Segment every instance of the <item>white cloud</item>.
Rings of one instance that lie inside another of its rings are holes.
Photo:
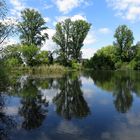
[[[85,46],[92,45],[95,43],[96,43],[97,40],[96,39],[95,35],[93,31],[90,31],[84,41],[84,44]]]
[[[57,95],[58,91],[57,89],[42,89],[40,87],[40,89],[42,95],[42,99],[46,99],[44,100],[49,101],[49,104],[52,104],[53,100],[53,98]]]
[[[113,7],[114,10],[118,12],[117,13],[116,15],[120,16],[125,19],[132,21],[140,20],[140,0],[106,0],[109,5],[109,6]]]
[[[79,7],[81,4],[86,5],[88,5],[89,0],[56,0],[54,1],[60,12],[64,13],[65,14],[69,13],[72,9]]]
[[[105,28],[101,28],[99,29],[99,33],[106,34],[110,33],[111,32],[109,28],[103,27]]]
[[[14,116],[12,115],[17,115],[18,113],[18,107],[16,106],[11,106],[13,107],[9,106],[5,108],[4,107],[4,111],[6,114],[12,116],[10,115]]]
[[[12,16],[20,17],[20,13],[26,6],[24,0],[11,0],[9,1],[13,7],[10,11]]]
[[[18,23],[16,19],[12,17],[8,17],[3,20],[0,20],[1,23],[8,26],[10,25],[13,26],[17,25]]]
[[[55,50],[57,47],[57,45],[53,42],[52,38],[55,33],[55,30],[53,29],[48,29],[44,31],[44,32],[48,33],[49,37],[49,39],[47,39],[42,48],[42,50],[46,50],[51,51]]]
[[[61,22],[64,21],[64,20],[69,18],[73,21],[79,20],[83,20],[87,21],[87,20],[86,16],[85,16],[81,14],[75,14],[77,15],[69,16],[62,16],[56,17],[56,21],[55,20],[53,24],[54,26],[58,23],[56,22]]]
[[[49,9],[53,7],[53,5],[44,4],[44,9]]]
[[[75,15],[72,17],[71,18],[72,21],[80,20],[84,20],[87,21],[87,18],[81,14],[76,14],[78,15]]]
[[[64,121],[66,120],[62,121],[61,121],[57,128],[57,132],[61,134],[65,134],[66,133],[67,134],[74,135],[78,136],[82,134],[82,132],[80,128],[79,128],[70,121]]]
[[[44,17],[45,22],[47,22],[47,23],[51,21],[52,20],[48,17]]]
[[[56,22],[60,22],[65,20],[65,19],[69,18],[73,21],[79,20],[83,20],[87,21],[87,20],[86,16],[85,16],[81,14],[77,14],[73,16],[62,16],[56,17]]]
[[[0,48],[10,45],[17,44],[19,43],[19,40],[15,38],[11,38],[13,37],[5,39],[3,43],[1,45],[0,43]]]
[[[101,136],[102,139],[115,140],[139,140],[140,126],[139,128],[140,124],[140,114],[138,113],[132,113],[132,111],[128,112],[124,117],[125,121],[122,121],[122,119],[117,117],[113,124],[112,123],[112,128],[110,132],[110,130],[102,133]]]
[[[82,57],[88,59],[86,58],[91,58],[98,49],[97,48],[87,47],[83,47],[82,50]]]

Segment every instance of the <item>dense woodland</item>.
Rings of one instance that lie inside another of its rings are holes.
[[[75,69],[86,68],[97,70],[106,70],[127,69],[131,69],[140,70],[140,45],[139,41],[135,46],[133,43],[134,39],[133,32],[125,25],[119,25],[114,34],[114,41],[112,45],[106,46],[97,51],[94,55],[90,60],[86,60],[82,59],[82,54],[81,50],[84,45],[83,43],[91,27],[91,24],[84,20],[80,20],[72,21],[71,19],[67,19],[61,22],[57,23],[55,28],[56,30],[55,34],[51,39],[57,44],[57,48],[54,52],[48,51],[41,51],[41,48],[50,35],[45,32],[49,27],[47,27],[45,21],[40,13],[34,9],[30,9],[26,8],[21,13],[21,19],[13,23],[11,19],[7,20],[6,15],[7,11],[5,2],[1,0],[0,3],[0,47],[1,45],[0,52],[0,58],[1,64],[0,62],[1,67],[15,68],[20,67],[30,67],[46,65],[51,65],[56,64]],[[9,37],[14,35],[19,35],[20,40],[20,44],[8,45],[4,45],[5,40]]]

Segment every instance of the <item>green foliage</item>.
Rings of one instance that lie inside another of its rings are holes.
[[[75,70],[81,69],[81,67],[80,62],[79,64],[76,60],[72,60],[71,63],[72,70],[73,69],[77,69]]]
[[[104,47],[97,51],[97,53],[95,53],[95,55],[91,58],[89,63],[90,67],[91,68],[98,69],[102,70],[100,69],[115,69],[115,62],[117,61],[116,52],[116,48],[113,46],[106,46],[108,47]]]
[[[2,58],[4,62],[5,66],[12,67],[10,68],[19,66],[24,62],[22,62],[20,50],[20,45],[10,45],[6,47],[5,47],[2,52]]]
[[[41,45],[46,39],[47,37],[48,39],[48,35],[47,33],[43,34],[42,33],[43,29],[44,30],[48,28],[44,26],[45,24],[45,20],[44,20],[39,12],[34,10],[35,9],[27,9],[29,8],[26,9],[21,12],[22,22],[19,22],[19,31],[21,35],[20,34],[20,38],[22,42],[22,43],[30,45]]]
[[[114,36],[116,38],[116,42],[115,40],[114,45],[118,47],[119,48],[119,52],[121,60],[129,62],[132,54],[131,47],[131,46],[133,43],[134,38],[133,36],[133,32],[125,25],[120,25],[116,30]]]
[[[9,45],[3,49],[2,53],[2,57],[5,59],[12,58],[10,57],[20,58],[20,54],[21,56],[20,51],[20,45],[16,44],[18,45]]]
[[[6,90],[9,83],[8,82],[9,78],[8,80],[7,75],[6,69],[2,60],[0,58],[0,92],[5,90],[5,88]]]
[[[113,46],[108,46],[104,47],[97,51],[91,59],[86,61],[86,65],[85,63],[86,68],[92,68],[98,70],[109,70],[120,69],[124,69],[122,70],[127,69],[131,70],[133,69],[137,70],[140,69],[139,61],[140,59],[140,46],[139,48],[137,44],[136,46],[131,47],[133,54],[132,58],[130,59],[130,56],[129,58],[131,61],[130,62],[122,61],[119,56],[119,49]]]
[[[90,29],[91,26],[92,25],[83,20],[77,20],[74,22],[72,22],[72,27],[71,31],[72,29],[71,38],[72,41],[70,42],[71,44],[70,46],[71,58],[79,62],[80,62],[81,58],[81,53],[82,55],[81,51],[81,47],[82,48],[84,44],[83,43]]]
[[[58,60],[64,65],[67,66],[69,65],[71,60],[76,60],[77,62],[80,61],[81,57],[81,48],[82,48],[85,37],[86,37],[91,25],[85,21],[82,20],[72,21],[70,19],[66,19],[65,21],[57,23],[56,28],[56,32],[52,39],[60,48],[58,52],[59,54]]]
[[[44,75],[49,74],[47,75],[54,74],[64,74],[65,73],[67,69],[63,66],[56,64],[52,65],[48,66],[50,65],[45,65],[37,66],[36,68],[36,66],[32,68],[32,73],[34,74],[38,74],[36,75],[41,74],[46,74]]]
[[[21,65],[20,61],[19,60],[19,59],[12,57],[14,58],[10,58],[5,61],[5,64],[10,67],[17,67]]]
[[[122,66],[122,61],[120,61],[122,60],[118,61],[115,63],[115,67],[116,69],[120,69]]]
[[[37,64],[35,63],[37,63],[35,58],[38,53],[39,49],[40,48],[38,48],[34,45],[29,45],[31,46],[27,45],[22,45],[20,49],[25,63],[29,66],[33,66]]]
[[[92,64],[91,60],[87,59],[83,61],[82,64],[83,68],[87,68],[85,69],[89,68],[92,68]]]
[[[134,69],[136,70],[140,70],[140,47],[138,48],[137,49],[136,57],[134,58],[135,64]]]
[[[109,70],[118,69],[131,69],[139,70],[140,68],[140,43],[139,41],[136,45],[132,45],[134,40],[133,33],[126,25],[120,25],[116,30],[114,36],[116,39],[115,43],[114,41],[114,46],[108,46],[104,47],[97,51],[91,59],[86,61],[83,65],[87,68],[91,68],[99,70],[111,69]]]
[[[60,23],[61,22],[57,23],[56,28],[56,32],[52,39],[53,39],[54,42],[60,47],[59,52],[59,56],[58,61],[59,59],[61,63],[66,66],[68,65],[70,57],[70,42],[69,42],[71,37],[70,36],[71,32],[70,34],[71,30],[72,22],[70,19],[66,19],[65,21]]]
[[[39,64],[48,64],[49,62],[48,55],[48,51],[41,51],[40,53],[36,55],[35,60],[36,58],[37,64],[41,65]]]

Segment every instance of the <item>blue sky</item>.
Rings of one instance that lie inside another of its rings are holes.
[[[52,42],[51,38],[55,32],[55,25],[58,21],[62,21],[66,18],[72,18],[72,20],[81,19],[85,20],[91,23],[92,27],[86,39],[85,40],[83,50],[82,48],[84,58],[88,58],[92,56],[97,50],[98,49],[104,46],[111,44],[114,40],[113,35],[118,25],[124,24],[128,25],[133,31],[135,39],[134,44],[138,41],[140,41],[139,36],[140,30],[139,32],[140,20],[140,0],[7,0],[7,3],[9,12],[8,17],[20,19],[20,11],[27,7],[30,8],[34,8],[40,12],[45,19],[47,23],[46,24],[49,28],[50,29],[45,32],[48,32],[50,36],[50,39],[45,42],[43,49],[52,50],[56,48],[56,45]],[[17,41],[17,39],[12,37],[11,42]]]

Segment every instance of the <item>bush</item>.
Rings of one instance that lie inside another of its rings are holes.
[[[122,61],[119,61],[115,63],[115,69],[120,69],[122,66]]]
[[[77,69],[77,70],[81,68],[81,67],[80,63],[76,62],[76,60],[72,60],[71,63],[72,70],[73,69]]]
[[[28,66],[32,66],[36,65],[37,62],[36,62],[35,58],[38,53],[39,49],[40,48],[36,48],[38,47],[34,45],[25,45],[21,46],[21,49],[20,50],[22,54],[24,61]]]
[[[21,65],[21,61],[20,63],[19,59],[15,58],[10,58],[6,60],[5,59],[5,64],[9,67],[17,67]]]
[[[140,60],[136,62],[135,63],[134,70],[140,70]]]

